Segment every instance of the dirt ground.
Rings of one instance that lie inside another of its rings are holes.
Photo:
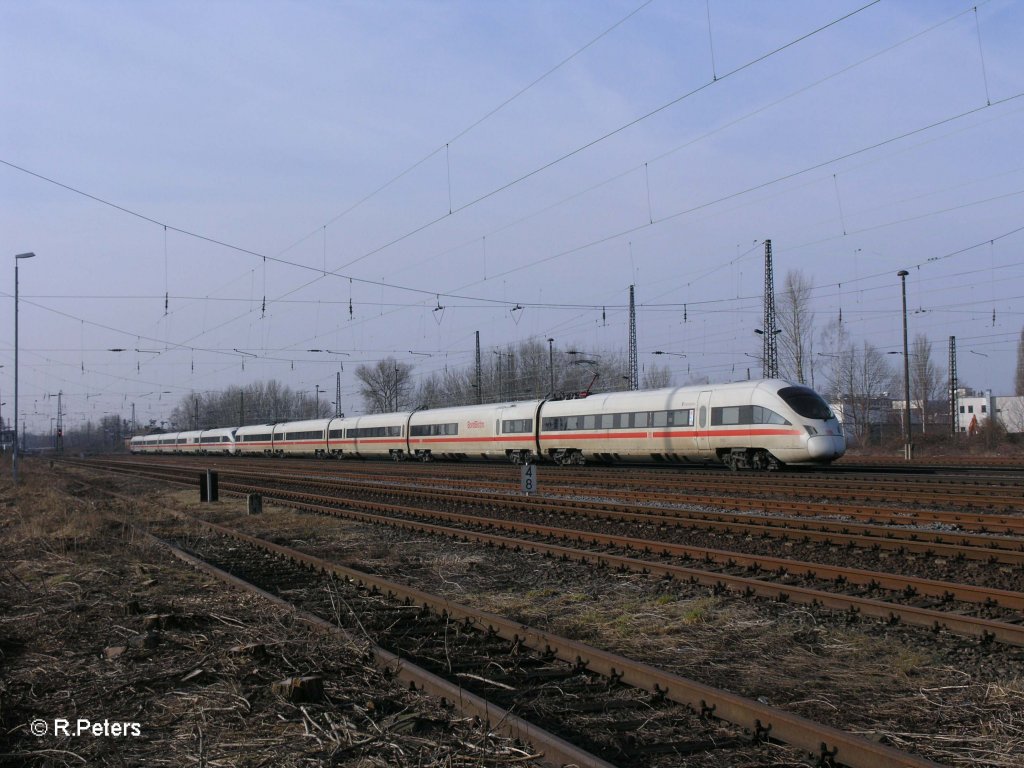
[[[411,695],[369,667],[363,641],[316,635],[259,599],[225,589],[155,549],[130,540],[122,527],[105,521],[100,512],[162,518],[151,486],[132,480],[100,480],[121,493],[134,491],[141,501],[130,510],[75,480],[74,472],[31,465],[15,498],[7,477],[0,484],[0,765],[463,766],[536,765],[521,747],[493,737],[426,698]],[[802,607],[707,593],[703,588],[661,583],[638,574],[596,574],[583,566],[527,555],[484,550],[452,540],[378,529],[331,518],[313,518],[267,502],[262,516],[245,516],[243,500],[225,498],[216,505],[198,505],[195,491],[159,491],[160,504],[185,509],[354,567],[407,581],[436,593],[665,667],[672,671],[838,725],[956,766],[1024,766],[1024,683],[1020,660],[1003,660],[980,675],[895,630],[872,623],[848,627],[823,621]],[[305,674],[323,677],[324,701],[290,702],[272,689],[273,682]],[[56,718],[76,722],[138,724],[140,735],[54,735]],[[49,728],[43,737],[30,733],[37,718]]]
[[[29,461],[16,493],[8,475],[0,484],[0,765],[21,766],[433,766],[538,766],[528,752],[424,696],[412,694],[370,665],[363,640],[316,633],[260,598],[230,590],[153,547],[134,540],[124,527],[104,519],[110,503],[66,484],[62,475]],[[305,676],[320,677],[323,697],[313,688],[309,701],[292,700],[273,686],[281,680]]]

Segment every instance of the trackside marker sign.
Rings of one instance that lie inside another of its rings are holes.
[[[535,493],[537,489],[537,467],[533,464],[526,464],[521,467],[521,492],[528,495]]]

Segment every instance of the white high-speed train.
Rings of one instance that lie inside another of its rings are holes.
[[[442,459],[508,460],[516,463],[544,461],[566,464],[637,462],[684,463],[721,462],[734,469],[773,469],[786,464],[826,464],[842,456],[847,445],[840,424],[824,400],[812,389],[776,378],[725,384],[597,394],[571,399],[546,399],[346,417],[132,437],[130,448],[133,453],[183,453],[257,455],[302,455],[345,458]]]

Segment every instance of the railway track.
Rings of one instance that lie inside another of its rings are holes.
[[[711,511],[703,503],[697,511],[684,506],[656,507],[646,504],[627,504],[587,495],[525,497],[519,494],[490,492],[469,487],[424,489],[405,482],[355,482],[343,476],[276,471],[274,482],[320,488],[349,497],[404,498],[454,506],[503,510],[507,513],[535,512],[573,516],[583,515],[597,519],[665,527],[702,529],[758,538],[793,539],[867,548],[996,562],[1024,566],[1024,539],[1017,536],[944,530],[928,518],[915,521],[911,512],[892,512],[891,519],[868,523],[833,518],[840,514],[833,505],[816,505],[829,516],[749,514]],[[175,477],[187,464],[156,465],[143,462],[131,462],[118,465],[154,477]],[[225,476],[263,482],[265,472],[247,471],[226,464],[221,466]],[[707,502],[707,497],[684,498],[680,504]],[[1001,516],[981,526],[998,527]]]
[[[1024,478],[983,477],[860,475],[856,477],[828,475],[821,471],[805,474],[776,473],[769,476],[701,469],[667,470],[628,467],[579,469],[570,467],[543,466],[546,491],[577,495],[588,489],[609,500],[642,500],[650,504],[713,504],[760,511],[784,511],[792,515],[819,516],[824,514],[894,524],[929,521],[970,531],[1024,533],[1024,517],[1020,513],[1020,500],[1024,495]],[[274,472],[330,474],[335,472],[354,480],[399,482],[398,475],[417,486],[454,487],[509,493],[518,487],[518,470],[502,465],[433,464],[403,463],[400,470],[390,462],[341,462],[292,458],[274,463]],[[207,457],[203,460],[218,468],[266,473],[268,459],[243,457]],[[188,457],[149,457],[133,460],[151,464]],[[970,511],[981,508],[991,510],[983,513]],[[816,500],[829,498],[828,504]]]
[[[712,753],[723,764],[764,758],[762,744],[782,742],[814,756],[820,765],[876,766],[880,768],[936,765],[922,758],[659,669],[433,595],[181,513],[153,527],[155,534],[175,545],[192,564],[212,566],[220,576],[240,586],[279,593],[290,604],[331,624],[371,636],[387,660],[417,685],[423,669],[454,702],[472,697],[485,716],[498,717],[515,710],[519,737],[541,747],[553,766],[567,762],[596,768],[668,765],[681,755]],[[772,761],[783,756],[773,747]]]
[[[774,557],[755,556],[710,549],[626,536],[619,532],[559,527],[525,519],[521,513],[533,506],[545,516],[551,515],[551,507],[516,501],[513,507],[519,514],[498,518],[393,503],[395,496],[410,495],[422,503],[425,498],[437,503],[437,492],[420,494],[379,486],[355,488],[360,493],[339,495],[337,484],[329,483],[330,494],[310,492],[309,486],[321,484],[317,479],[302,478],[288,482],[279,477],[270,482],[240,472],[239,482],[222,482],[222,488],[239,494],[260,493],[310,512],[343,516],[362,521],[469,539],[492,546],[527,549],[558,557],[592,562],[704,584],[713,588],[812,605],[919,626],[943,628],[961,635],[1024,647],[1024,595],[1020,591],[967,585]],[[458,505],[460,509],[500,505],[506,499],[441,495],[442,499]],[[164,468],[120,466],[120,470],[180,481]],[[664,530],[671,524],[661,517],[655,521],[655,529]],[[923,551],[935,554],[936,545]],[[587,513],[600,517],[601,511]]]

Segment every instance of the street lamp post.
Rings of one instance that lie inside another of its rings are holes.
[[[911,460],[913,456],[913,448],[911,436],[911,415],[909,360],[907,317],[906,286],[905,279],[909,272],[905,270],[901,270],[897,273],[901,280],[903,324],[904,385],[905,402],[904,447],[905,460]]]
[[[0,402],[0,452],[4,451],[3,450],[3,430],[2,407],[4,405],[6,405],[6,402]],[[0,365],[0,369],[5,366]],[[2,400],[1,396],[0,400]]]
[[[549,392],[551,396],[554,396],[554,383],[553,360],[553,338],[549,338],[547,339],[549,346],[549,376],[550,380],[549,385]]]
[[[14,422],[13,471],[13,483],[16,487],[18,483],[18,460],[19,452],[17,426],[18,404],[18,292],[18,278],[19,260],[35,257],[34,251],[15,255],[15,307],[14,330],[14,349],[15,353],[14,374],[14,412],[15,416]]]

